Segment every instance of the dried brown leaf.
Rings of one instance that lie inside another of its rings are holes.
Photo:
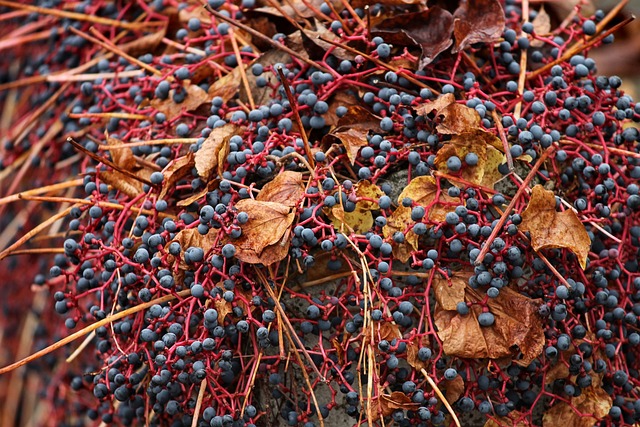
[[[534,19],[533,18],[532,24],[534,29],[534,33],[538,35],[545,35],[550,33],[551,29],[551,22],[549,14],[548,14],[545,9],[543,4]],[[531,47],[541,47],[544,45],[544,41],[536,39],[531,40]]]
[[[152,33],[146,35],[119,46],[120,49],[131,56],[136,57],[151,52],[159,46],[166,34],[166,27],[158,28],[158,29]]]
[[[183,102],[177,103],[173,100],[173,96],[176,90],[171,90],[168,98],[164,99],[154,98],[150,103],[152,107],[165,114],[169,118],[171,119],[180,115],[184,109],[184,111],[191,111],[195,110],[202,105],[210,101],[209,94],[197,85],[193,84],[187,84],[183,88],[186,92],[186,96]]]
[[[134,157],[133,152],[130,148],[119,148],[117,149],[108,150],[110,151],[111,158],[114,164],[122,169],[129,171],[133,171],[136,167],[136,161]],[[113,146],[114,145],[122,146],[124,142],[118,139],[107,135],[106,140],[107,145]]]
[[[314,10],[319,10],[324,0],[288,0],[280,2],[280,9],[270,6],[255,8],[254,11],[270,14],[276,16],[283,16],[280,10],[281,10],[288,16],[295,19],[306,18],[311,18],[316,15]],[[331,0],[330,2],[339,13],[344,7],[342,3],[338,0]],[[309,7],[310,4],[313,7]]]
[[[100,172],[100,177],[101,181],[115,188],[133,199],[143,192],[143,183],[131,178],[120,172],[114,170],[112,171],[106,171]]]
[[[507,417],[497,417],[494,419],[489,419],[484,425],[484,427],[528,427],[533,424],[529,423],[520,411],[511,411]]]
[[[255,105],[266,105],[273,97],[272,89],[268,85],[264,87],[258,87],[257,82],[258,77],[251,72],[246,73],[248,83]],[[291,63],[291,57],[287,53],[277,49],[273,49],[264,53],[247,65],[247,70],[250,70],[254,64],[261,64],[264,68],[273,66],[277,63]],[[248,102],[248,96],[243,84],[240,86],[239,98],[244,102]],[[266,78],[269,84],[276,80],[275,74],[266,71],[262,76]],[[235,86],[236,81],[232,82]],[[238,84],[241,84],[238,79]]]
[[[201,247],[206,253],[214,246],[218,237],[218,230],[214,229],[210,229],[208,233],[205,235],[200,234],[196,228],[181,230],[172,240],[165,245],[165,250],[168,251],[169,245],[173,242],[178,242],[183,250],[185,250],[189,247]],[[180,270],[186,270],[190,267],[185,262],[183,257],[180,257],[179,266]],[[172,255],[168,255],[169,259],[169,264],[173,264],[176,258]]]
[[[438,335],[443,343],[443,350],[447,355],[468,358],[486,358],[497,359],[505,357],[511,357],[515,363],[526,366],[540,354],[543,349],[545,340],[541,322],[538,313],[539,303],[504,286],[497,298],[489,298],[488,303],[490,311],[495,317],[495,322],[492,326],[484,327],[480,326],[477,319],[478,315],[482,312],[482,308],[477,304],[471,305],[469,315],[460,315],[454,310],[445,310],[438,304],[436,305],[435,322],[438,329]],[[465,302],[477,302],[484,299],[484,293],[466,286],[465,291]],[[517,358],[520,352],[522,357]]]
[[[265,184],[256,198],[259,201],[266,201],[280,203],[286,206],[293,207],[297,206],[300,200],[305,195],[305,187],[303,181],[303,174],[293,171],[285,171],[277,175],[274,179]]]
[[[423,68],[430,63],[441,53],[450,47],[453,43],[451,36],[454,26],[454,18],[450,12],[437,6],[435,6],[420,12],[400,14],[384,20],[378,24],[374,30],[374,34],[383,36],[385,40],[397,45],[414,45],[420,47],[421,53],[419,68]]]
[[[480,125],[481,121],[480,117],[477,112],[473,109],[464,105],[456,103],[453,94],[447,94],[441,96],[434,101],[426,103],[416,107],[416,111],[420,114],[425,115],[429,114],[435,111],[437,116],[442,116],[442,120],[436,127],[439,133],[453,135],[482,130]]]
[[[163,172],[164,176],[164,180],[162,184],[162,188],[158,198],[163,199],[170,190],[174,189],[177,182],[189,174],[194,165],[194,157],[193,153],[189,151],[186,155],[178,158],[166,167]]]
[[[413,5],[426,4],[426,1],[422,0],[380,0],[376,1],[372,0],[351,0],[350,3],[355,9],[357,7],[372,6],[376,4],[380,4],[388,6],[394,6]]]
[[[347,113],[338,121],[337,128],[332,132],[323,138],[323,142],[327,142],[332,143],[339,140],[345,148],[348,157],[352,165],[354,165],[359,149],[369,144],[366,138],[370,131],[380,131],[379,125],[380,121],[374,115],[364,108],[351,105],[348,109]]]
[[[211,99],[217,96],[221,97],[224,103],[226,103],[236,95],[241,84],[241,74],[242,72],[239,66],[232,70],[232,71],[218,79],[211,85],[207,91],[207,96]]]
[[[223,322],[224,322],[225,317],[233,311],[233,307],[231,303],[223,299],[217,299],[214,303],[215,309],[216,309],[218,313],[218,317],[222,323]]]
[[[445,396],[448,402],[452,403],[457,401],[463,393],[465,386],[462,376],[458,375],[451,381],[447,381],[444,383],[445,391]]]
[[[587,231],[573,210],[569,210],[557,213],[554,192],[545,189],[540,185],[536,185],[532,190],[532,196],[526,209],[522,214],[522,222],[519,228],[524,232],[528,231],[531,236],[532,247],[536,250],[548,248],[565,248],[570,250],[577,256],[582,268],[586,269],[586,262],[591,244]]]
[[[499,0],[466,0],[461,3],[454,13],[454,34],[456,41],[456,45],[452,53],[456,53],[475,43],[481,42],[486,43],[494,42],[500,38],[505,24],[505,15]]]
[[[444,310],[455,310],[458,302],[464,301],[465,291],[468,281],[468,275],[456,273],[450,278],[446,278],[439,274],[434,275],[433,283],[433,289],[436,300]]]
[[[219,175],[223,175],[221,169],[223,166],[229,151],[229,140],[232,136],[242,134],[243,128],[229,123],[217,128],[214,128],[195,155],[195,166],[199,176],[207,180],[215,169]]]
[[[307,29],[301,33],[303,45],[311,57],[323,57],[327,51],[331,50],[331,54],[341,60],[347,60],[351,61],[355,59],[355,54],[341,47],[337,47],[332,44],[321,39],[321,38],[333,41],[340,41],[340,39],[334,32],[327,29],[322,22],[315,18],[314,19],[314,26],[315,30]]]
[[[239,238],[231,241],[236,247],[236,257],[242,261],[252,263],[260,262],[266,265],[272,263],[274,258],[283,259],[287,252],[284,248],[288,250],[290,229],[296,214],[291,212],[291,208],[280,203],[244,199],[235,204],[237,210],[248,214],[249,220],[241,226],[242,234]]]
[[[411,340],[407,344],[407,363],[418,371],[422,369],[427,369],[429,364],[429,360],[423,361],[419,359],[418,354],[420,348],[424,347],[428,347],[428,342],[425,336],[418,336]]]
[[[600,387],[591,386],[583,390],[580,396],[571,398],[571,405],[565,402],[559,401],[543,414],[543,427],[555,427],[559,426],[572,427],[591,427],[608,414],[612,406],[612,398]],[[572,407],[583,414],[589,414],[593,416],[582,416],[577,414]]]
[[[420,404],[412,402],[411,398],[404,393],[399,391],[395,391],[390,394],[381,393],[378,399],[376,399],[378,404],[379,414],[374,415],[390,416],[395,411],[400,409],[403,410],[411,410],[415,411],[419,408]]]

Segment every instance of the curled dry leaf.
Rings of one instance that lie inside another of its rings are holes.
[[[204,179],[208,179],[213,171],[216,170],[218,175],[222,175],[221,169],[223,166],[229,151],[229,140],[232,136],[237,135],[242,133],[243,129],[242,127],[229,123],[213,129],[211,133],[203,143],[200,149],[196,152],[195,159],[195,166],[199,176]]]
[[[476,129],[481,129],[480,125],[481,121],[480,117],[475,110],[464,105],[456,103],[453,94],[444,94],[434,101],[423,104],[416,107],[416,111],[422,115],[427,115],[435,111],[437,116],[443,116],[442,120],[435,128],[442,134],[448,134],[453,135],[460,134],[472,131]]]
[[[453,14],[454,20],[454,34],[456,41],[456,45],[453,50],[453,53],[463,50],[472,44],[481,42],[488,43],[494,42],[500,38],[505,24],[505,15],[499,0],[467,0],[462,2]]]
[[[164,99],[154,98],[150,103],[152,107],[165,114],[169,118],[178,117],[182,111],[191,111],[195,110],[202,105],[210,101],[209,94],[197,85],[188,83],[185,83],[185,87],[180,90],[186,91],[186,96],[183,102],[177,103],[173,100],[175,92],[175,89],[170,91],[168,98]]]
[[[571,398],[571,405],[565,402],[559,401],[543,414],[543,427],[555,427],[559,426],[576,427],[592,427],[601,419],[608,414],[612,406],[612,398],[599,386],[595,388],[593,385],[582,390],[581,396]],[[592,416],[582,416],[575,412],[572,406],[582,414],[589,414]]]
[[[241,72],[240,66],[236,66],[232,71],[218,79],[211,85],[207,91],[207,96],[211,99],[218,96],[222,98],[224,104],[235,96],[241,84]]]
[[[532,247],[536,250],[548,248],[565,248],[570,250],[578,257],[581,267],[585,269],[591,242],[587,232],[584,226],[573,210],[561,212],[556,212],[556,200],[553,192],[546,190],[540,185],[536,185],[532,190],[532,196],[526,209],[522,214],[522,222],[519,227],[524,232],[528,231],[531,236]]]
[[[121,148],[109,150],[113,163],[117,166],[128,171],[133,171],[136,167],[136,161],[133,154],[131,148]],[[106,145],[113,146],[120,146],[124,145],[123,141],[106,135]]]
[[[230,240],[236,247],[236,257],[241,261],[253,264],[257,263],[270,264],[284,258],[288,251],[290,236],[290,228],[293,222],[295,215],[288,206],[278,203],[245,199],[236,203],[235,208],[239,211],[246,212],[249,217],[248,222],[242,225],[242,234],[238,239]]]
[[[400,45],[414,45],[420,47],[421,53],[419,68],[423,68],[434,60],[440,54],[452,45],[451,35],[454,27],[454,17],[450,12],[437,6],[435,6],[420,12],[401,14],[384,20],[378,24],[372,34],[384,36],[385,41]]]
[[[225,317],[233,311],[233,307],[231,303],[221,298],[216,300],[215,299],[214,306],[218,313],[218,318],[221,319],[221,322],[224,322]]]
[[[143,192],[143,184],[140,182],[118,171],[114,170],[112,171],[106,171],[100,172],[99,178],[100,176],[101,181],[115,188],[133,199]]]
[[[520,411],[515,410],[511,411],[507,417],[498,417],[487,420],[483,427],[528,427],[532,425],[531,423],[527,421]]]
[[[392,392],[391,394],[384,394],[381,390],[379,396],[376,400],[377,405],[373,402],[374,408],[379,409],[373,413],[374,415],[379,417],[381,415],[385,417],[390,416],[395,411],[400,409],[403,410],[411,410],[415,411],[419,408],[420,404],[412,402],[411,398],[404,393],[399,391]]]
[[[255,12],[260,12],[276,16],[283,16],[281,11],[285,13],[288,17],[296,19],[304,18],[305,19],[315,17],[315,10],[319,10],[324,0],[288,0],[286,1],[278,1],[280,7],[278,8],[270,6],[267,6],[254,9]],[[344,7],[340,1],[336,0],[331,0],[330,2],[336,11],[340,12]]]
[[[358,106],[349,106],[347,114],[339,120],[335,130],[323,138],[323,142],[333,143],[336,140],[340,141],[345,148],[348,157],[352,165],[354,165],[359,149],[368,145],[367,136],[369,131],[380,132],[379,124],[380,120],[366,109]]]
[[[492,326],[484,327],[479,325],[477,317],[482,312],[482,308],[477,304],[471,305],[469,315],[460,315],[454,310],[445,310],[437,303],[434,321],[438,329],[438,335],[442,341],[444,351],[447,355],[468,358],[486,358],[497,359],[510,356],[514,362],[522,366],[526,366],[542,352],[545,340],[541,322],[537,313],[540,304],[506,287],[501,289],[498,298],[489,298],[488,303],[490,311],[495,317],[495,322]],[[480,301],[485,297],[484,293],[466,286],[464,300],[468,302],[475,302]],[[520,352],[522,357],[517,358]]]
[[[333,41],[340,41],[340,39],[334,32],[329,30],[322,22],[315,18],[314,19],[314,26],[315,30],[307,29],[303,32],[299,32],[302,38],[302,42],[305,48],[311,57],[324,57],[327,51],[331,50],[331,54],[341,60],[347,60],[351,61],[355,59],[355,54],[341,47],[337,47],[332,44],[320,39],[321,38]]]
[[[266,201],[278,203],[290,207],[296,207],[305,193],[305,187],[303,181],[303,177],[301,173],[293,171],[285,171],[275,176],[273,180],[265,184],[256,198],[259,201]]]
[[[154,51],[162,41],[166,34],[167,26],[160,28],[151,33],[121,45],[118,47],[124,52],[134,57],[137,57],[143,54]]]
[[[458,302],[464,301],[465,291],[468,281],[468,274],[462,274],[455,272],[451,278],[446,278],[437,273],[434,277],[432,282],[435,299],[444,310],[455,310]]]
[[[206,254],[215,244],[218,238],[218,230],[214,229],[210,229],[206,235],[201,234],[194,228],[183,230],[177,233],[173,239],[165,245],[165,249],[168,253],[168,246],[173,242],[178,242],[183,250],[185,250],[190,247],[199,247],[203,249]],[[180,256],[179,267],[181,270],[185,270],[189,269],[189,265]],[[176,259],[173,255],[168,255],[169,264],[174,264]]]
[[[420,337],[416,337],[407,343],[407,363],[418,371],[422,369],[427,369],[429,365],[429,360],[423,361],[418,357],[418,353],[421,347],[429,347],[429,342],[425,336]]]
[[[291,57],[287,53],[277,49],[273,49],[264,53],[247,65],[247,70],[250,70],[256,64],[260,64],[265,68],[273,66],[278,63],[282,63],[286,64],[291,62]],[[271,100],[273,95],[272,90],[268,85],[264,87],[258,87],[257,82],[258,77],[251,72],[246,73],[247,80],[255,105],[267,105]],[[239,73],[236,79],[232,80],[232,84],[241,86],[239,94],[240,100],[246,103],[248,102],[248,95],[243,84],[242,86]],[[273,73],[266,72],[261,76],[266,78],[270,84],[277,79]]]
[[[458,375],[452,380],[444,382],[446,400],[450,403],[454,403],[458,400],[464,391],[465,385],[462,376]]]
[[[194,154],[190,150],[187,154],[176,159],[163,170],[164,179],[159,197],[161,200],[165,197],[168,191],[174,189],[177,182],[189,174],[194,165]]]
[[[534,29],[534,33],[538,35],[545,35],[551,32],[551,22],[549,14],[548,14],[545,9],[543,4],[534,19],[533,18],[532,24]],[[541,47],[544,45],[544,41],[536,39],[531,40],[531,47]]]

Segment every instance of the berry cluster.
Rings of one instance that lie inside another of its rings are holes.
[[[271,425],[335,426],[335,408],[342,408],[355,425],[459,425],[477,414],[496,425],[553,425],[559,418],[575,425],[632,425],[640,420],[639,366],[640,260],[640,105],[622,92],[620,78],[599,76],[588,50],[613,41],[610,13],[574,18],[553,31],[538,26],[543,11],[524,11],[520,2],[470,1],[447,10],[383,1],[365,9],[356,2],[307,3],[297,11],[290,3],[210,0],[205,4],[160,0],[117,3],[96,1],[73,4],[73,14],[64,2],[44,0],[26,16],[29,26],[60,24],[25,51],[17,50],[23,65],[16,78],[14,68],[2,68],[1,98],[6,103],[12,88],[34,87],[17,107],[24,116],[1,151],[2,167],[22,180],[24,159],[38,169],[32,183],[52,185],[22,198],[41,203],[70,203],[58,216],[70,219],[46,280],[40,275],[35,282],[51,290],[55,311],[64,318],[64,336],[80,331],[91,334],[69,365],[59,360],[47,394],[55,404],[50,423],[84,423],[87,418],[114,425],[234,426]],[[68,185],[55,183],[61,167],[69,177],[82,176]],[[6,18],[16,32],[25,18]],[[541,211],[535,207],[544,194],[552,199]],[[0,254],[2,259],[23,243],[24,239]],[[568,231],[563,241],[552,236],[558,230]]]

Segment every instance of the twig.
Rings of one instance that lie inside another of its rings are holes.
[[[245,65],[243,64],[241,54],[237,42],[233,28],[229,28],[229,34],[231,42],[239,69],[240,69],[240,76],[242,81],[252,110],[256,109],[252,93],[251,88],[250,88],[246,73]]]
[[[285,76],[282,67],[278,67],[277,71],[284,89],[297,124],[304,144],[305,152],[308,158],[309,164],[311,165],[311,169],[315,169],[315,162],[312,154],[307,135],[302,122],[298,109],[296,100],[293,96],[290,89],[288,80]]]
[[[507,161],[507,164],[510,171],[514,170],[513,158],[511,154],[509,144],[501,121],[496,111],[492,110],[492,115],[500,136]]]
[[[56,16],[57,17],[89,22],[133,30],[148,26],[153,26],[166,25],[165,21],[152,21],[140,23],[133,23],[120,20],[115,20],[107,18],[62,10],[28,5],[4,0],[0,0],[0,6],[4,6],[15,9],[27,10],[28,11],[44,15]]]
[[[191,290],[187,289],[174,294],[170,294],[132,307],[96,322],[84,328],[29,356],[0,369],[0,375],[4,374],[40,358],[50,353],[103,326],[115,321],[144,310],[156,304],[162,304],[176,299],[180,297],[185,297],[191,294]]]
[[[205,392],[207,387],[207,382],[206,377],[202,380],[200,387],[197,398],[196,403],[194,410],[194,414],[191,426],[194,427],[198,426],[199,417],[204,397]]]
[[[421,368],[421,372],[434,391],[442,401],[444,405],[448,410],[454,420],[457,427],[461,427],[459,419],[444,395],[437,385],[433,380],[428,374],[424,368]]]
[[[491,244],[498,234],[506,221],[510,212],[511,212],[535,175],[540,167],[544,162],[557,148],[557,143],[549,147],[541,156],[532,168],[513,198],[496,225],[493,229],[489,237],[485,242],[475,262],[475,265],[480,265],[490,248]]]

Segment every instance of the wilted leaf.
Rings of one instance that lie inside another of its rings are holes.
[[[402,335],[400,331],[398,326],[394,323],[390,322],[378,322],[374,324],[374,334],[376,338],[376,342],[383,340],[391,341],[394,339],[402,338]]]
[[[363,207],[357,204],[355,210],[351,212],[345,212],[341,205],[335,205],[330,209],[326,209],[325,212],[331,220],[334,227],[339,231],[344,233],[351,232],[358,234],[363,234],[371,229],[373,225],[373,217],[371,212]],[[344,229],[346,226],[347,230]]]
[[[280,7],[278,8],[270,6],[255,8],[254,11],[270,14],[276,16],[283,16],[281,11],[285,13],[285,15],[294,19],[307,18],[311,18],[315,16],[314,10],[319,10],[324,0],[287,0],[285,1],[278,1]],[[344,7],[340,1],[336,0],[331,0],[330,2],[339,13]],[[314,7],[309,7],[310,5]]]
[[[468,181],[478,184],[482,182],[484,175],[486,159],[487,159],[487,145],[484,141],[485,135],[490,136],[494,136],[484,131],[476,130],[452,136],[451,140],[446,142],[437,152],[435,160],[435,164],[440,171],[446,173],[448,172],[447,161],[451,156],[456,156],[463,162],[466,155],[470,153],[475,153],[478,158],[477,164],[473,166],[464,164],[461,170],[461,176]]]
[[[397,199],[399,206],[404,198],[409,198],[419,205],[424,207],[426,212],[425,217],[434,222],[443,222],[448,212],[454,211],[455,205],[459,204],[459,200],[450,196],[445,192],[439,190],[434,178],[430,176],[420,176],[411,180],[408,186],[406,186]]]
[[[493,189],[495,184],[505,176],[497,169],[500,165],[506,162],[506,156],[502,152],[491,146],[487,146],[487,156],[485,164],[484,173],[481,184],[486,187]]]
[[[307,29],[303,32],[300,32],[303,44],[311,57],[323,57],[327,51],[331,50],[331,54],[341,60],[347,60],[351,61],[355,59],[355,54],[341,47],[337,47],[332,44],[321,39],[321,38],[333,41],[340,41],[340,38],[332,31],[326,28],[322,22],[315,18],[314,19],[314,24],[315,30]]]
[[[461,3],[454,13],[454,34],[456,41],[456,45],[452,53],[456,53],[475,43],[481,42],[488,43],[498,40],[501,36],[505,23],[505,14],[498,0],[466,0]]]
[[[222,175],[221,169],[224,164],[229,151],[229,139],[233,136],[242,133],[242,128],[233,124],[226,124],[218,128],[214,128],[195,155],[195,166],[199,176],[205,179],[209,178],[212,172],[217,169],[218,175]]]
[[[357,205],[365,209],[370,210],[378,210],[379,206],[377,202],[385,194],[379,187],[368,180],[364,180],[357,183],[355,191],[358,198],[365,198],[372,199],[372,201],[364,200],[358,200]]]
[[[325,122],[327,126],[336,126],[341,119],[337,116],[336,109],[341,106],[347,107],[348,106],[357,104],[357,99],[355,95],[350,91],[341,91],[336,92],[330,99],[328,103],[329,105],[329,109],[327,113],[323,115]]]
[[[419,359],[418,354],[420,348],[424,347],[428,347],[428,342],[425,336],[417,336],[412,340],[407,343],[407,363],[411,366],[417,371],[419,371],[422,369],[427,369],[429,364],[429,360],[423,361]]]
[[[242,234],[239,238],[231,241],[236,247],[236,256],[239,260],[250,263],[260,262],[264,264],[272,264],[274,258],[283,259],[288,250],[290,226],[293,222],[295,215],[288,206],[278,203],[246,199],[238,201],[235,206],[238,211],[246,212],[249,217],[248,221],[241,226]]]
[[[166,27],[159,28],[151,33],[119,46],[120,49],[131,56],[136,57],[151,52],[159,45],[166,34]]]
[[[456,273],[452,277],[448,279],[439,274],[434,275],[433,283],[433,289],[436,300],[444,310],[455,310],[458,302],[464,301],[465,291],[468,281],[468,275]]]
[[[408,226],[415,222],[411,219],[411,208],[405,207],[400,205],[387,219],[387,223],[383,228],[383,236],[388,239],[393,237],[396,232],[404,232]],[[400,243],[392,243],[393,256],[401,262],[404,263],[410,258],[412,252],[418,249],[418,236],[411,229],[406,233],[404,242]]]
[[[232,70],[232,71],[218,79],[210,86],[207,92],[209,99],[212,99],[217,96],[221,97],[224,103],[225,103],[235,96],[241,84],[241,70],[238,66]]]
[[[185,155],[178,158],[166,167],[163,172],[164,176],[164,180],[162,184],[162,188],[158,198],[162,199],[165,197],[168,191],[174,189],[177,182],[189,174],[194,165],[194,154],[190,151]]]
[[[608,414],[612,406],[612,398],[600,387],[591,386],[583,390],[580,396],[571,398],[571,405],[565,402],[559,401],[543,414],[543,427],[555,427],[559,426],[572,427],[591,427]],[[582,416],[577,414],[571,406],[582,414],[589,414],[593,416]]]
[[[305,188],[301,173],[293,171],[285,171],[277,175],[274,179],[265,184],[256,198],[259,201],[266,201],[280,203],[286,206],[293,207],[297,206],[300,200],[305,195]]]
[[[118,171],[114,170],[112,171],[106,171],[100,172],[99,178],[100,176],[101,181],[115,188],[133,199],[143,192],[143,184],[140,182]]]
[[[409,5],[422,4],[427,3],[423,0],[380,0],[376,1],[370,0],[351,0],[350,3],[352,7],[356,8],[358,7],[371,6],[375,4],[379,4],[389,6],[398,6]]]
[[[545,10],[543,4],[534,19],[533,18],[532,24],[534,29],[534,33],[538,35],[545,35],[551,32],[551,23],[549,14]],[[542,47],[545,42],[534,38],[531,42],[531,47]]]
[[[487,303],[491,312],[495,317],[495,322],[492,326],[484,327],[480,326],[477,319],[478,315],[482,312],[482,308],[477,304],[471,305],[469,315],[460,315],[454,310],[445,310],[438,304],[436,305],[435,322],[438,329],[438,335],[443,342],[443,350],[447,355],[465,358],[485,358],[498,359],[504,357],[511,357],[515,363],[526,366],[542,352],[545,340],[540,319],[537,314],[539,305],[536,301],[523,296],[507,287],[502,287],[498,298],[489,298]],[[465,289],[465,302],[477,302],[483,300],[485,296],[482,291],[471,289],[468,285]],[[518,352],[522,352],[522,358],[517,358]]]
[[[254,64],[260,64],[265,68],[273,66],[277,63],[282,63],[286,64],[291,62],[291,58],[287,53],[277,49],[273,49],[264,53],[247,65],[247,70],[251,70]],[[267,105],[271,100],[273,95],[272,90],[268,85],[264,87],[258,87],[257,82],[258,77],[251,72],[246,73],[248,83],[255,105]],[[240,85],[239,97],[244,102],[248,102],[248,97],[244,85]],[[269,83],[271,80],[275,81],[276,77],[272,72],[266,72],[261,76],[266,78]],[[233,84],[240,84],[240,79],[236,82],[234,79]]]
[[[231,303],[223,299],[218,299],[214,301],[215,310],[216,309],[218,313],[218,317],[223,323],[226,316],[233,311],[233,307]]]
[[[442,134],[460,134],[473,131],[477,129],[481,129],[480,125],[481,121],[480,117],[477,112],[473,109],[464,105],[456,103],[453,94],[445,94],[434,101],[423,104],[416,107],[416,111],[423,116],[435,111],[437,116],[443,116],[442,121],[435,128]]]
[[[526,419],[520,411],[515,410],[510,412],[507,417],[497,417],[494,419],[489,419],[484,425],[484,427],[527,427],[532,426]]]
[[[186,96],[183,102],[177,103],[172,99],[176,89],[170,91],[168,98],[164,99],[154,98],[150,103],[152,107],[165,114],[169,118],[173,118],[179,116],[183,111],[193,111],[205,103],[210,102],[208,93],[197,85],[193,84],[188,84],[180,90],[186,90]]]
[[[437,6],[435,6],[420,12],[400,14],[384,20],[374,30],[374,34],[383,36],[386,41],[394,44],[409,45],[417,45],[421,50],[421,56],[419,68],[423,68],[430,63],[441,53],[451,46],[452,42],[451,36],[454,24],[453,15],[448,11]]]
[[[457,401],[463,393],[465,386],[463,378],[458,374],[454,379],[450,381],[446,381],[444,384],[445,390],[445,396],[448,402],[452,403]]]
[[[335,139],[342,143],[346,150],[347,155],[352,165],[354,164],[359,150],[363,147],[368,145],[367,136],[369,131],[378,132],[380,131],[379,125],[380,123],[379,119],[367,110],[358,106],[350,106],[345,116],[338,121],[337,128],[332,132],[324,137],[323,141],[333,142]]]
[[[591,243],[588,233],[574,211],[570,210],[562,212],[556,212],[556,203],[554,193],[545,189],[540,185],[536,185],[532,190],[532,196],[526,209],[522,214],[522,222],[519,227],[524,232],[528,231],[531,236],[532,247],[536,250],[548,248],[565,248],[570,250],[577,256],[582,268],[586,269],[586,262]]]
[[[411,398],[404,393],[399,391],[388,394],[381,393],[377,399],[379,412],[383,417],[390,416],[395,411],[399,409],[416,411],[420,406],[420,404],[412,402]]]
[[[114,164],[122,169],[129,171],[133,171],[136,166],[136,161],[133,155],[131,148],[125,148],[109,149],[111,157]],[[121,146],[124,144],[121,140],[111,137],[107,135],[106,140],[107,145],[112,146],[114,145]]]
[[[165,245],[165,250],[168,251],[169,245],[173,242],[178,242],[180,245],[183,251],[190,247],[199,247],[203,249],[206,254],[214,245],[218,237],[218,230],[214,229],[210,229],[208,233],[205,235],[200,234],[196,228],[182,230],[177,233],[173,239]],[[182,270],[186,270],[190,267],[185,262],[183,257],[180,257],[179,268]],[[168,255],[169,260],[169,264],[173,264],[176,258],[172,255]]]

